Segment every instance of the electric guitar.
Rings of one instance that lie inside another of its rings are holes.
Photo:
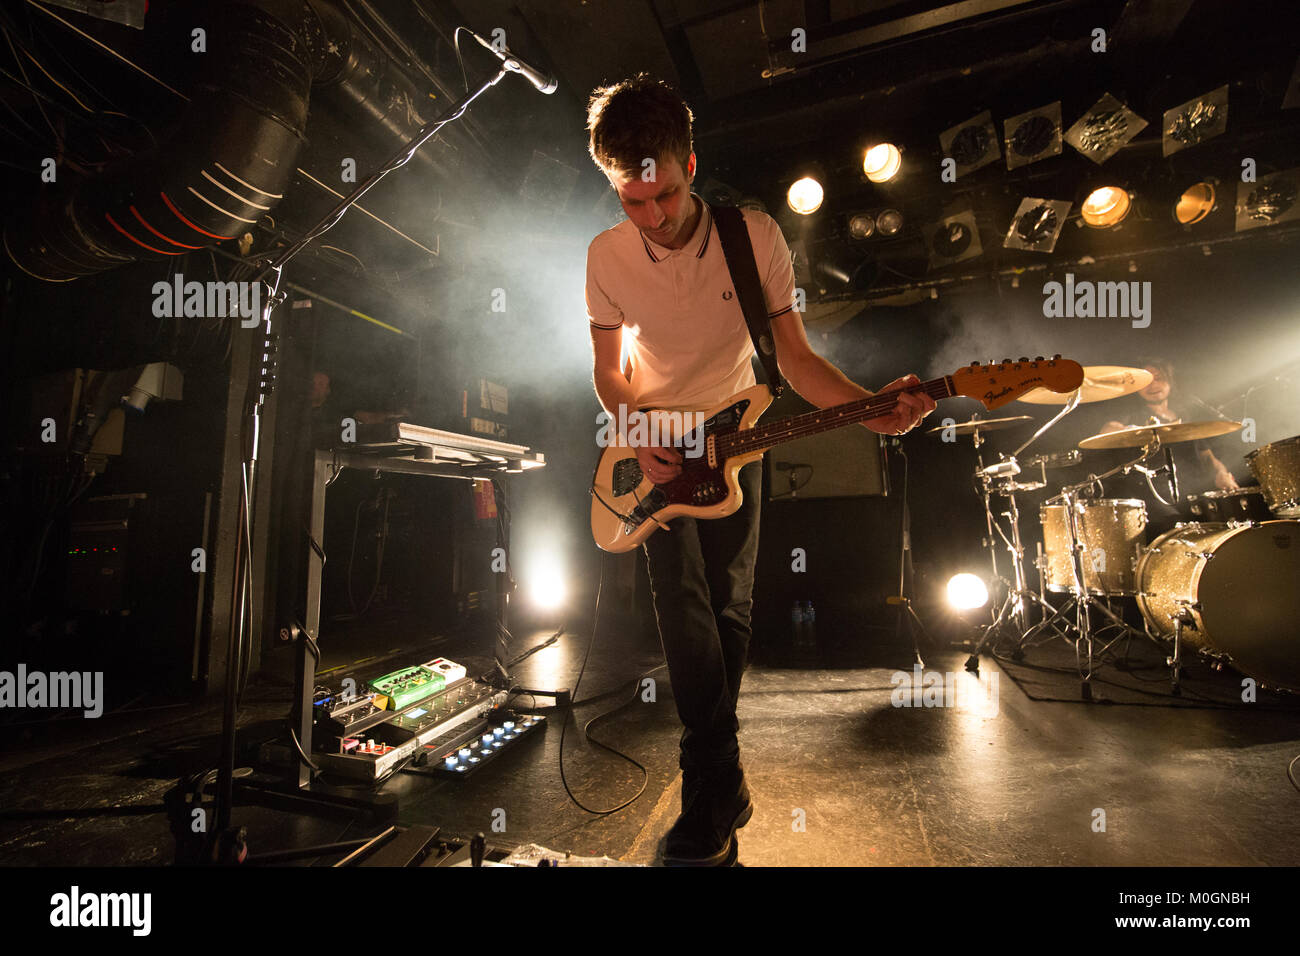
[[[1055,356],[1051,359],[981,365],[976,362],[949,375],[906,389],[890,389],[867,398],[756,426],[756,421],[771,404],[772,396],[766,385],[754,385],[703,414],[703,423],[670,443],[679,450],[685,447],[699,454],[683,454],[682,471],[673,479],[659,486],[643,475],[633,448],[611,428],[617,439],[602,451],[592,481],[591,527],[596,545],[609,552],[630,552],[675,517],[720,518],[734,513],[743,501],[736,475],[744,465],[760,459],[767,449],[790,440],[879,417],[895,408],[902,391],[923,392],[936,400],[959,396],[980,400],[988,410],[996,409],[1037,388],[1065,394],[1081,386],[1084,372],[1078,363]]]

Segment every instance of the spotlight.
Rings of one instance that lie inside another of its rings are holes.
[[[1006,148],[1006,163],[1008,170],[1060,154],[1062,149],[1061,104],[1057,101],[1045,107],[1020,114],[1004,121],[1004,140]]]
[[[542,609],[549,610],[557,608],[564,604],[567,597],[567,589],[559,570],[554,564],[548,564],[539,568],[531,575],[530,588],[530,596],[534,605]]]
[[[981,578],[971,573],[960,573],[953,576],[947,583],[947,596],[951,605],[958,610],[972,610],[985,606],[989,598],[988,590]]]
[[[864,255],[860,247],[854,248],[841,243],[832,243],[822,248],[813,267],[813,271],[820,287],[825,291],[845,292],[850,291],[865,291],[871,288],[878,275],[878,267],[872,258]]]
[[[974,258],[983,253],[973,211],[968,208],[950,211],[937,223],[926,227],[930,255],[928,268],[932,269]]]
[[[1249,229],[1267,226],[1300,218],[1300,169],[1290,169],[1259,178],[1255,183],[1238,183],[1235,230],[1239,232]]]
[[[1107,92],[1075,123],[1065,135],[1064,140],[1089,159],[1100,165],[1117,153],[1148,125],[1145,120]]]
[[[1053,251],[1072,203],[1068,201],[1031,198],[1024,198],[1021,202],[1013,218],[1004,241],[1004,248],[1015,248],[1030,251],[1049,253]]]
[[[855,239],[866,239],[871,237],[875,232],[876,227],[874,218],[870,214],[858,213],[851,216],[848,226],[849,235]]]
[[[1208,93],[1168,110],[1164,113],[1162,125],[1162,151],[1166,157],[1185,148],[1196,145],[1225,132],[1228,119],[1228,87],[1224,85]]]
[[[941,155],[946,159],[951,158],[955,163],[955,174],[958,178],[1001,158],[999,141],[988,110],[963,123],[945,130],[940,136]]]
[[[888,143],[882,143],[874,146],[865,151],[863,165],[863,170],[869,181],[876,183],[887,182],[897,174],[901,166],[901,153],[895,145]]]
[[[811,177],[803,177],[792,184],[789,188],[787,195],[788,204],[793,211],[801,215],[809,215],[821,207],[824,199],[824,190],[820,182]]]
[[[1181,194],[1173,208],[1173,214],[1176,221],[1185,226],[1197,223],[1206,218],[1215,207],[1216,193],[1214,183],[1207,180],[1192,185]]]
[[[1095,228],[1109,228],[1125,220],[1132,206],[1130,194],[1123,188],[1111,186],[1103,186],[1093,190],[1081,205],[1081,216],[1086,224]]]
[[[882,236],[894,236],[901,231],[903,224],[903,216],[897,209],[885,209],[878,214],[875,221],[877,229]]]

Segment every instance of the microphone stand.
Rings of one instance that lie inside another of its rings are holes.
[[[248,625],[251,621],[252,589],[251,552],[258,455],[261,445],[261,411],[274,389],[276,361],[276,339],[271,320],[273,310],[286,297],[279,290],[283,267],[306,246],[336,225],[345,212],[385,176],[409,162],[418,150],[446,125],[462,117],[473,102],[515,67],[506,62],[491,78],[453,104],[419,130],[413,139],[393,153],[387,162],[358,185],[297,240],[264,264],[251,281],[261,282],[266,289],[261,318],[261,367],[256,381],[250,378],[241,430],[243,459],[231,602],[232,611],[228,647],[220,758],[215,801],[215,823],[209,845],[209,858],[217,862],[241,862],[246,853],[243,829],[232,829],[231,822],[237,718]],[[314,643],[315,635],[300,637]]]
[[[909,462],[900,438],[893,438],[892,442],[903,461],[903,477],[900,516],[899,584],[897,595],[887,598],[886,603],[894,605],[898,608],[895,633],[896,639],[900,637],[905,625],[911,639],[915,662],[923,669],[925,665],[920,650],[919,635],[927,633],[913,606],[907,582],[914,574],[912,559],[910,510],[908,503],[908,484]]]

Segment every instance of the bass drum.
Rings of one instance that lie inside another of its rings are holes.
[[[1182,641],[1211,655],[1226,655],[1240,672],[1274,686],[1300,690],[1300,636],[1295,623],[1300,620],[1300,520],[1278,520],[1234,526],[1215,523],[1181,525],[1155,539],[1139,561],[1137,605],[1154,634],[1172,640],[1175,616],[1183,617]]]

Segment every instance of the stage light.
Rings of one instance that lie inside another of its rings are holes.
[[[1048,106],[1022,113],[1004,121],[1004,138],[1007,168],[1012,169],[1061,154],[1062,144],[1061,103],[1057,101]]]
[[[1162,123],[1162,150],[1165,157],[1181,150],[1198,144],[1222,134],[1227,130],[1229,88],[1225,85],[1166,111]]]
[[[1053,251],[1072,203],[1068,201],[1036,198],[1024,198],[1013,217],[1003,244],[1005,248],[1014,248],[1043,253],[1049,253]]]
[[[1191,186],[1181,194],[1174,206],[1174,217],[1181,225],[1189,225],[1197,223],[1206,218],[1215,207],[1216,193],[1214,184],[1209,181],[1202,181]]]
[[[868,239],[875,233],[876,227],[874,218],[870,214],[858,213],[850,217],[848,228],[850,236],[855,239]]]
[[[968,208],[951,208],[939,222],[926,227],[929,252],[929,268],[934,269],[971,259],[982,254],[982,247],[973,211]]]
[[[947,586],[947,596],[950,603],[955,608],[959,610],[972,610],[985,606],[989,598],[988,590],[980,577],[970,573],[959,573],[949,580]]]
[[[567,589],[559,569],[552,563],[536,569],[530,577],[530,596],[534,605],[545,610],[555,609],[563,605],[567,597]]]
[[[894,236],[901,231],[903,224],[903,216],[897,209],[884,209],[876,216],[876,228],[882,236]]]
[[[1300,218],[1300,167],[1260,177],[1255,183],[1238,183],[1235,230],[1239,232],[1253,228],[1263,227]]]
[[[1081,208],[1081,217],[1086,224],[1095,228],[1107,228],[1116,225],[1124,220],[1131,208],[1131,197],[1125,189],[1112,186],[1104,186],[1093,190],[1083,202]]]
[[[789,188],[787,195],[787,201],[791,209],[800,215],[809,215],[821,207],[824,197],[824,191],[821,183],[811,177],[803,177],[792,184]]]
[[[1100,165],[1117,153],[1147,126],[1147,122],[1123,103],[1108,93],[1102,96],[1070,129],[1065,135],[1064,140],[1089,159]]]
[[[895,145],[888,143],[883,143],[871,147],[864,153],[863,169],[866,176],[872,183],[883,183],[888,181],[896,175],[901,167],[901,153]]]
[[[1001,158],[1000,143],[989,111],[985,111],[964,123],[951,127],[940,134],[941,156],[946,160],[952,160],[956,179],[961,177]]]
[[[879,269],[873,257],[864,255],[860,248],[841,243],[834,243],[822,246],[813,265],[813,273],[822,292],[866,291],[871,288],[878,276]]]

